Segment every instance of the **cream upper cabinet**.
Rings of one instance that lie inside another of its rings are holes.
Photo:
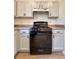
[[[21,16],[25,17],[23,16],[28,17],[32,17],[32,16],[31,3],[28,1],[17,1],[17,14],[16,12],[17,15],[15,16],[23,17]]]
[[[21,1],[17,1],[17,15],[15,16],[25,16],[25,11],[24,13],[25,7],[24,9],[25,2]]]
[[[37,0],[32,3],[32,7],[33,11],[47,11],[45,10],[49,9],[49,2],[45,0]]]
[[[50,4],[50,8],[48,9],[50,9],[49,13],[49,17],[59,17],[59,5],[58,1],[52,1]]]
[[[37,1],[33,1],[32,6],[33,9],[39,9],[39,2]]]
[[[25,11],[25,16],[29,17],[33,17],[32,8],[32,3],[30,2],[25,2],[25,6],[24,9],[25,7],[24,13]]]

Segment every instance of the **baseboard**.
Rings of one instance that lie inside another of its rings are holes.
[[[63,51],[62,52],[65,56],[65,51]]]
[[[52,53],[56,52],[57,54],[57,52],[60,53],[58,52],[64,53],[63,50],[59,49],[54,49],[56,50],[52,50]],[[26,50],[18,50],[18,52],[24,52],[22,53],[26,52],[29,53],[31,51],[29,50],[30,51]]]
[[[30,51],[26,50],[18,50],[14,56],[15,59],[19,52],[20,53],[30,53]],[[53,50],[52,53],[58,53],[56,54],[60,53],[58,54],[62,53],[64,56],[64,51],[60,50],[56,49],[58,50]]]
[[[65,49],[61,48],[56,48],[52,49],[52,51],[63,51]]]
[[[16,52],[15,56],[14,54],[14,59],[15,59],[19,52]]]
[[[24,50],[20,50],[17,52],[29,53],[31,51]]]

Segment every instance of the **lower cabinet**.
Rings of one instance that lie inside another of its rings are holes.
[[[64,49],[64,30],[53,30],[53,33],[52,44],[53,49],[51,50],[56,51],[63,51]]]
[[[28,50],[30,50],[29,45],[29,30],[20,30],[20,50],[30,51]]]

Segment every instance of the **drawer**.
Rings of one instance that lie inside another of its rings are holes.
[[[58,33],[63,34],[64,32],[64,30],[52,30],[53,33]]]
[[[20,33],[29,33],[29,30],[27,29],[23,30],[20,30]]]

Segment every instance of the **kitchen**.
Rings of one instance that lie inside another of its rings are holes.
[[[65,19],[64,10],[65,12],[64,8],[65,10],[64,4],[64,0],[15,0],[14,7],[15,12],[14,13],[14,38],[15,36],[14,41],[14,54],[16,57],[17,52],[30,52],[29,44],[30,38],[30,28],[34,25],[32,24],[36,21],[47,21],[48,23],[48,25],[51,29],[52,27],[52,34],[53,32],[52,39],[52,53],[54,52],[58,53],[56,52],[60,53],[59,52],[64,54],[64,39],[65,41],[64,36],[65,32],[64,34],[65,28]]]

